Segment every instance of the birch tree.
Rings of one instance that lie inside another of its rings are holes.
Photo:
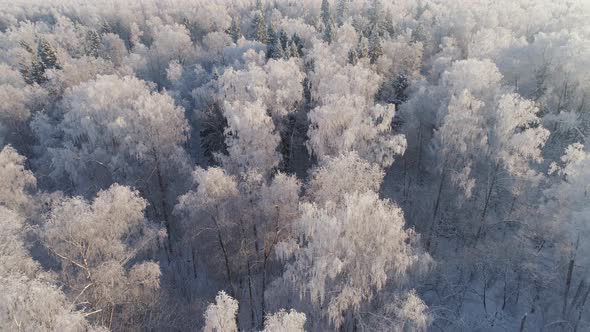
[[[62,263],[59,271],[60,279],[66,286],[67,291],[71,296],[88,314],[92,313],[92,321],[109,328],[131,326],[140,322],[148,314],[155,304],[160,285],[160,271],[159,264],[141,259],[143,254],[153,249],[162,233],[144,218],[144,210],[147,203],[138,193],[120,185],[113,185],[107,190],[99,192],[93,201],[89,202],[79,197],[65,199],[53,208],[46,223],[40,233],[44,247]]]
[[[294,257],[287,264],[283,278],[294,286],[301,297],[309,300],[315,308],[325,306],[324,314],[334,326],[339,327],[344,323],[347,314],[357,315],[359,311],[374,295],[388,283],[402,284],[408,277],[408,271],[413,267],[421,264],[430,258],[420,252],[417,235],[411,230],[404,229],[403,213],[400,208],[390,202],[379,199],[376,193],[368,191],[364,193],[355,192],[345,195],[342,203],[336,208],[325,207],[312,203],[304,203],[301,207],[301,216],[294,225],[296,237],[292,240],[281,243],[277,250],[278,255],[283,258]]]
[[[77,193],[92,194],[116,182],[139,187],[149,201],[156,217],[163,220],[171,237],[173,232],[169,216],[172,208],[170,202],[178,185],[175,181],[176,176],[187,173],[187,156],[183,148],[188,136],[188,125],[182,108],[176,106],[170,96],[152,91],[147,83],[132,77],[100,76],[96,80],[83,83],[67,91],[63,101],[64,111],[63,119],[58,125],[58,131],[63,137],[58,146],[48,148],[48,156],[54,167],[51,176],[57,181],[67,181],[73,184],[75,188],[65,188]]]
[[[238,328],[236,323],[236,319],[238,308],[238,302],[226,294],[226,293],[222,291],[218,293],[215,299],[215,303],[209,304],[205,313],[205,323],[204,332],[237,332]]]

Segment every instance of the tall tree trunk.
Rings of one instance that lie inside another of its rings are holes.
[[[487,294],[488,282],[487,275],[484,271],[483,275],[484,279],[483,288],[483,304],[484,310],[487,314]],[[485,272],[485,269],[484,270]]]
[[[223,240],[221,234],[222,233],[218,231],[218,238],[219,244],[222,250],[224,257],[225,266],[226,270],[226,276],[231,288],[232,297],[236,297],[236,292],[232,282],[232,276],[231,269],[230,267],[228,254]]]
[[[527,317],[527,313],[525,313],[521,320],[519,331],[520,332],[524,332],[525,330],[526,321]]]
[[[422,144],[423,146],[422,139],[423,141],[422,134],[422,123],[420,120],[419,124],[418,137],[418,159],[416,171],[417,175],[419,173],[421,169],[422,155]]]
[[[254,308],[254,301],[252,289],[252,276],[250,260],[248,257],[247,262],[248,282],[249,299],[250,305],[251,323],[251,327],[254,329],[256,326],[256,320]]]
[[[507,300],[507,266],[505,266],[504,275],[503,282],[504,280],[503,291],[503,299],[502,310],[504,310],[506,306]]]
[[[217,232],[218,242],[223,254],[226,272],[226,276],[228,283],[230,287],[230,295],[235,298],[237,293],[232,281],[232,274],[230,265],[229,256],[225,242],[223,238],[221,229],[218,221],[215,215],[209,214],[214,222]],[[218,207],[215,207],[216,213],[218,213]]]
[[[447,162],[445,158],[442,171],[437,196],[435,203],[431,224],[428,237],[426,244],[426,251],[430,250],[434,234],[437,227],[435,226],[437,225],[436,221],[440,204],[442,194],[446,177],[446,166]]]
[[[483,230],[487,213],[489,206],[490,199],[492,195],[493,189],[495,185],[497,179],[497,175],[500,164],[501,163],[497,162],[494,168],[494,170],[492,176],[491,182],[486,193],[484,205],[481,216],[480,221],[480,225],[477,234],[476,239],[479,239]]]
[[[168,239],[170,252],[172,252],[172,242],[173,232],[170,220],[168,214],[168,206],[166,200],[166,190],[159,166],[158,165],[156,171],[161,199],[162,212],[162,216],[164,219],[165,225],[168,235]]]
[[[510,208],[508,214],[506,218],[506,220],[510,220],[511,217],[516,205],[516,203],[518,196],[514,195],[512,200]]]
[[[164,220],[165,225],[168,237],[168,249],[171,254],[173,252],[172,243],[173,232],[171,224],[168,213],[169,213],[167,201],[166,202],[167,187],[163,179],[161,170],[160,165],[159,158],[154,148],[153,147],[152,152],[155,164],[158,186],[160,197],[160,203],[162,210],[162,216]]]
[[[266,303],[265,298],[266,282],[266,276],[267,270],[266,272],[267,264],[267,258],[265,257],[263,262],[262,277],[262,281],[261,302],[261,311],[262,315],[261,319],[261,326],[265,326],[264,325],[266,317]]]
[[[296,122],[297,117],[294,117],[293,125],[291,129],[291,132],[289,146],[289,170],[292,172],[296,171],[295,170],[293,158],[294,142],[294,137],[296,125],[297,121]]]
[[[521,275],[522,274],[518,273],[517,282],[517,291],[516,295],[515,304],[518,304],[520,295],[521,281]]]
[[[590,286],[586,291],[583,296],[580,304],[578,308],[578,317],[574,326],[574,332],[577,332],[579,323],[582,317],[584,307],[587,300],[588,296],[590,293]]]
[[[196,279],[197,279],[197,272],[196,259],[195,250],[193,245],[191,245],[192,264],[193,270],[193,278]]]
[[[569,262],[568,267],[565,283],[565,287],[563,299],[562,318],[565,320],[567,309],[567,301],[571,285],[572,278],[574,267],[575,262],[575,258],[571,258]]]
[[[578,308],[578,301],[584,292],[586,287],[584,278],[579,283],[573,298],[569,305],[570,309],[569,310],[570,312],[566,313],[569,315],[577,306]]]
[[[277,215],[275,221],[276,219],[275,226],[275,236],[267,249],[265,244],[263,261],[262,276],[262,292],[261,296],[262,296],[261,300],[262,316],[261,326],[264,326],[265,321],[266,317],[266,306],[265,293],[267,285],[267,267],[269,258],[276,243],[278,242],[280,229],[279,218],[280,215],[279,210],[279,206],[276,206]]]
[[[255,218],[253,223],[252,228],[254,239],[254,248],[256,255],[256,262],[261,258],[263,259],[262,278],[262,291],[261,298],[262,318],[261,325],[257,327],[263,328],[262,327],[264,323],[265,309],[265,303],[264,294],[266,286],[265,272],[266,266],[266,256],[265,251],[263,247],[264,243],[264,237],[262,241],[262,245],[259,237],[257,224],[260,218]],[[250,202],[251,208],[253,212],[256,211],[256,208],[253,201],[251,199]],[[253,328],[257,326],[253,323]],[[263,228],[263,235],[265,232]],[[253,310],[251,314],[254,314]],[[253,298],[252,296],[252,301],[254,301]]]
[[[248,285],[248,292],[250,305],[251,325],[252,328],[255,328],[256,324],[254,308],[254,302],[252,288],[252,277],[251,264],[250,255],[248,254],[248,250],[244,247],[244,254],[246,258],[247,275]],[[242,237],[243,243],[247,243],[246,230],[244,226],[244,220],[240,217],[240,226]]]

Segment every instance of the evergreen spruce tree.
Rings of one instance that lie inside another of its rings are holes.
[[[113,32],[113,30],[111,26],[107,20],[103,20],[102,24],[101,22],[101,27],[100,31],[102,34],[111,33]]]
[[[266,55],[268,59],[272,58],[275,59],[279,59],[284,57],[284,50],[282,46],[280,38],[279,33],[278,34],[271,23],[268,28],[267,34],[268,38],[267,47],[267,51]]]
[[[366,38],[361,35],[359,38],[359,40],[357,48],[357,54],[359,59],[362,58],[369,56],[369,44]]]
[[[259,9],[254,15],[252,23],[252,39],[259,41],[263,43],[268,43],[268,37],[265,17]]]
[[[214,81],[218,81],[218,80],[220,76],[220,72],[218,67],[214,67],[212,71],[212,80]]]
[[[24,62],[20,62],[20,72],[24,80],[27,84],[33,84],[35,81],[33,70],[33,67],[31,63]]]
[[[24,41],[21,41],[20,44],[27,52],[31,54],[32,62],[24,61],[20,63],[20,71],[23,78],[27,84],[32,84],[36,82],[34,70],[36,66],[36,57],[37,57],[36,53],[29,44]]]
[[[321,9],[321,15],[322,21],[324,24],[325,27],[329,22],[331,18],[330,9],[330,5],[328,0],[322,0]]]
[[[237,42],[241,35],[239,24],[235,18],[232,18],[231,23],[229,30],[229,33],[234,43],[238,43]]]
[[[383,52],[381,44],[381,38],[376,30],[372,30],[371,35],[369,37],[369,53],[370,61],[371,63],[375,63],[379,57],[383,54]]]
[[[369,9],[368,17],[369,19],[369,27],[370,31],[376,31],[380,36],[384,34],[385,28],[384,23],[385,21],[383,15],[383,7],[380,0],[373,0],[372,6]]]
[[[407,75],[405,73],[401,73],[393,78],[385,82],[381,88],[378,94],[378,99],[379,99],[388,103],[392,103],[398,106],[407,101],[408,97],[407,88],[409,87],[409,83]]]
[[[409,85],[409,84],[407,76],[403,73],[400,73],[393,82],[393,86],[395,93],[395,97],[393,101],[393,102],[397,107],[408,99],[407,87],[408,89]]]
[[[299,51],[295,42],[293,41],[291,41],[289,47],[288,52],[284,52],[290,57],[299,57]]]
[[[52,68],[60,69],[57,58],[57,55],[55,50],[47,40],[43,38],[40,40],[37,53],[39,58],[39,62],[40,62],[44,70],[47,69],[54,69]]]
[[[329,0],[323,0],[322,3],[321,7],[322,13],[321,12],[322,19],[324,26],[324,40],[329,43],[331,43],[334,38],[334,25],[330,10],[330,5],[328,1]]]
[[[285,51],[282,46],[278,37],[276,40],[274,43],[275,44],[273,58],[276,59],[280,59],[285,57]]]
[[[303,90],[305,105],[306,108],[311,109],[313,105],[312,103],[311,92],[311,82],[308,78],[307,75],[304,79],[303,84]]]
[[[27,42],[23,41],[20,42],[21,47],[27,51],[27,52],[31,54],[35,54],[34,50],[33,49]]]
[[[46,67],[43,63],[43,62],[38,60],[37,58],[33,58],[32,62],[31,71],[31,75],[32,81],[41,84],[47,81],[47,76],[46,78],[45,71]]]
[[[325,26],[324,35],[324,40],[330,43],[334,40],[335,35],[334,30],[334,25],[332,19],[330,19],[329,23]]]
[[[87,32],[86,36],[85,45],[85,51],[86,55],[94,57],[98,57],[101,43],[101,37],[97,31],[93,29],[92,29]]]
[[[303,43],[301,39],[298,35],[297,33],[294,33],[291,38],[291,40],[295,45],[297,47],[298,55],[299,57],[303,56]]]
[[[393,16],[391,12],[388,8],[386,16],[384,18],[384,28],[387,33],[391,36],[393,37],[395,34],[395,28],[393,24]]]
[[[412,31],[412,35],[411,37],[413,42],[422,42],[426,40],[426,36],[423,25],[422,24],[418,24],[416,28]]]
[[[41,84],[47,81],[47,78],[45,73],[46,69],[54,69],[52,68],[60,69],[57,59],[57,55],[55,49],[51,46],[47,40],[41,38],[36,51],[26,42],[21,42],[21,46],[32,56],[30,62],[24,62],[20,63],[20,71],[26,83],[31,84],[36,83]]]
[[[338,0],[336,7],[336,23],[340,26],[343,24],[347,17],[349,12],[349,1],[351,0]]]
[[[281,29],[279,33],[279,37],[281,45],[283,49],[283,50],[287,50],[289,46],[289,38],[287,34],[284,30],[285,29]]]
[[[359,58],[357,50],[355,48],[351,48],[353,49],[350,49],[348,55],[348,59],[350,64],[355,65],[359,62],[358,61]]]

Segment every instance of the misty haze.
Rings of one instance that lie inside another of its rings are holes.
[[[590,330],[590,0],[0,0],[0,332],[202,331],[207,332],[373,332],[506,331],[581,332]]]

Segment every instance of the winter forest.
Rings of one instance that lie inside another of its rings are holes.
[[[207,332],[390,331],[590,331],[590,59],[590,0],[0,0],[0,331],[203,331]]]

